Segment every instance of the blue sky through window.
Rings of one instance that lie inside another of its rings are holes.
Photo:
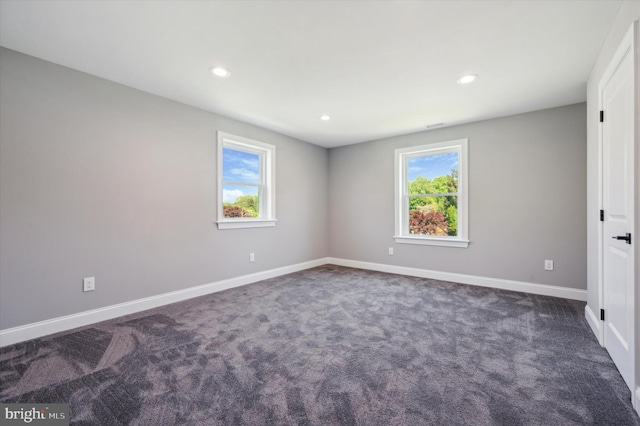
[[[233,203],[239,197],[246,195],[258,195],[258,186],[242,185],[242,183],[257,184],[261,184],[260,169],[260,156],[256,154],[228,148],[223,148],[223,181],[234,182],[240,184],[223,184],[223,203]]]
[[[413,181],[419,176],[427,178],[431,180],[439,176],[445,176],[450,174],[452,169],[457,170],[459,169],[458,158],[458,152],[450,152],[448,153],[409,158],[407,166],[408,176],[408,181]]]
[[[259,184],[260,182],[260,173],[259,169],[260,165],[260,156],[257,154],[227,148],[223,148],[223,180],[237,182]]]

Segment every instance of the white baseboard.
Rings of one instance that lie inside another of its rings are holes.
[[[0,347],[1,347],[95,323],[173,303],[264,280],[326,264],[330,264],[404,275],[435,279],[479,286],[586,301],[587,291],[583,290],[539,284],[461,274],[406,267],[327,257],[297,264],[233,278],[110,306],[7,329],[0,331]]]
[[[0,330],[0,348],[9,345],[95,323],[173,303],[268,279],[326,264],[328,263],[327,257],[315,260],[255,273],[171,292],[96,309],[7,329]]]
[[[587,291],[578,289],[540,284],[493,278],[438,271],[382,264],[334,258],[328,258],[328,263],[343,266],[418,277],[434,279],[478,286],[522,292],[563,298],[582,301],[587,301]]]
[[[590,305],[585,305],[585,317],[594,334],[600,345],[604,344],[603,343],[601,337],[601,322],[589,306]]]

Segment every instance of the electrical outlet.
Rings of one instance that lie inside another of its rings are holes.
[[[95,289],[95,277],[89,277],[83,279],[83,291],[85,292],[94,291]]]
[[[250,262],[254,262],[255,260],[255,253],[251,252],[249,258]]]
[[[390,255],[394,255],[394,249],[393,247],[389,247],[388,250],[388,254]]]
[[[548,271],[553,271],[554,269],[554,264],[553,260],[545,260],[544,263],[544,269]]]

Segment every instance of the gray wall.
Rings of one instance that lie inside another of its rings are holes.
[[[328,256],[327,217],[328,155],[325,149],[246,124],[199,110],[2,48],[0,62],[0,329],[4,329],[251,273]],[[277,227],[219,231],[216,226],[216,153],[215,146],[217,129],[272,144],[277,148]],[[89,294],[81,291],[83,277],[96,276],[97,290]],[[248,263],[249,252],[256,252],[256,263]]]
[[[329,153],[330,235],[330,256],[340,258],[561,286],[586,289],[586,130],[585,103],[562,107],[332,149]],[[394,244],[394,149],[462,138],[469,139],[469,235],[471,243],[468,249],[400,244]],[[555,270],[551,272],[543,270],[545,258],[555,260]],[[387,255],[388,247],[395,247],[395,256]]]
[[[0,51],[0,330],[327,256],[585,289],[586,275],[585,199],[586,125],[584,104],[575,105],[327,150],[253,126],[170,101],[6,49]],[[469,138],[470,172],[470,248],[464,249],[402,245],[393,243],[393,152],[396,148],[463,138]],[[215,225],[216,176],[215,145],[217,129],[272,144],[277,146],[277,227],[219,231]],[[96,276],[97,290],[88,294],[81,291],[82,277]],[[556,271],[543,272],[543,259],[554,259]],[[257,262],[248,262],[249,251],[256,252]],[[396,256],[387,256],[387,247],[395,247]]]

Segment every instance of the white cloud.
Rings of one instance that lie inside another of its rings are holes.
[[[258,181],[259,183],[260,178],[258,174],[252,171],[245,169],[239,168],[235,168],[230,171],[232,175],[241,177],[244,181],[248,181],[253,182]]]
[[[223,202],[226,203],[233,203],[239,197],[245,195],[242,191],[238,189],[232,190],[223,189]]]
[[[242,158],[241,160],[244,165],[250,168],[257,169],[259,165],[258,162],[258,157],[256,156],[257,157],[252,159]]]

